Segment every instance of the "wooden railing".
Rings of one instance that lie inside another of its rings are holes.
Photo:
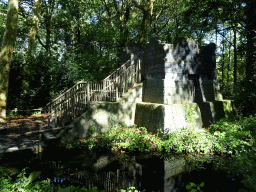
[[[76,83],[73,87],[66,91],[51,102],[47,104],[49,117],[48,120],[48,124],[53,123],[55,127],[58,126],[64,126],[69,123],[75,118],[81,115],[86,109],[90,107],[90,102],[107,102],[105,101],[113,102],[117,102],[118,98],[122,97],[124,93],[128,91],[129,88],[133,87],[135,83],[141,81],[140,69],[141,69],[139,60],[137,64],[131,64],[130,60],[129,60],[119,68],[100,82],[92,82],[88,81],[84,82],[83,81]]]

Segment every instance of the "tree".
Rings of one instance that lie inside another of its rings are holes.
[[[18,5],[19,0],[9,0],[8,3],[8,7],[6,23],[6,28],[3,40],[0,56],[0,122],[5,122],[6,116],[6,107],[8,90],[9,76],[11,62],[12,58],[13,50],[15,44],[17,31],[18,11],[19,6]]]
[[[35,47],[35,41],[36,35],[38,28],[39,21],[40,17],[41,7],[42,0],[35,0],[34,5],[34,14],[32,22],[32,25],[30,31],[29,37],[28,52],[28,57],[27,55],[28,59],[26,60],[29,60],[34,57]]]
[[[256,16],[256,10],[255,6],[253,6],[254,1],[250,0],[246,0],[246,8],[245,6],[246,14],[246,24],[245,31],[247,39],[246,46],[246,68],[245,89],[245,93],[243,97],[244,101],[244,106],[243,113],[247,116],[253,114],[255,114],[256,110],[256,93],[255,89],[256,85],[256,75],[255,77],[256,69],[256,27],[254,23],[254,20]]]
[[[28,41],[28,50],[27,55],[26,64],[24,67],[25,78],[23,82],[25,90],[24,91],[24,95],[28,94],[30,88],[29,87],[29,79],[30,74],[31,66],[33,62],[35,50],[35,41],[38,28],[39,21],[40,17],[41,7],[42,0],[35,0],[34,2],[34,6],[33,10],[34,12],[30,30]]]
[[[3,37],[5,29],[5,25],[6,17],[7,8],[6,4],[1,4],[0,2],[0,42],[2,42]]]
[[[167,27],[174,26],[176,34],[176,40],[177,38],[177,33],[178,35],[180,17],[179,16],[184,13],[184,12],[187,8],[187,4],[185,1],[167,0],[144,0],[140,1],[132,0],[133,5],[142,13],[142,18],[140,22],[141,24],[139,30],[139,40],[140,44],[145,45],[147,42],[149,37],[153,35],[156,36],[160,36],[163,29]]]

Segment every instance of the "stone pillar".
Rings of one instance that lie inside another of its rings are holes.
[[[142,95],[142,102],[153,104],[171,105],[173,106],[164,106],[158,122],[154,123],[151,120],[159,117],[152,112],[150,118],[146,117],[147,112],[141,115],[138,107],[137,117],[140,119],[146,119],[151,123],[136,120],[135,124],[146,127],[150,129],[156,129],[159,127],[172,131],[179,129],[183,126],[185,126],[185,121],[188,110],[180,110],[182,105],[195,111],[199,114],[201,111],[201,115],[204,126],[208,126],[208,123],[224,117],[223,114],[213,116],[216,110],[208,103],[218,101],[222,101],[222,99],[217,82],[216,65],[216,61],[215,54],[216,46],[214,43],[201,47],[200,50],[193,40],[185,39],[181,39],[174,44],[165,44],[153,38],[144,49],[134,44],[131,46],[126,48],[126,54],[134,54],[134,58],[138,58],[141,59],[142,77],[143,86]],[[200,108],[200,112],[196,111],[197,106],[189,106],[193,103],[195,104]],[[199,126],[202,122],[195,117],[194,120],[200,121]],[[178,125],[174,124],[179,121]],[[174,122],[170,120],[174,118]],[[177,107],[179,110],[175,111]],[[156,109],[151,110],[156,111]]]
[[[189,74],[195,74],[195,63],[194,59],[199,52],[195,43],[191,40],[187,41],[183,40],[175,45],[168,44],[164,44],[159,41],[153,40],[147,46],[144,55],[143,59],[144,77],[143,98],[143,102],[157,103],[166,104],[174,104],[189,103],[193,102],[193,98],[191,96],[191,92],[193,84],[193,81],[188,78]]]

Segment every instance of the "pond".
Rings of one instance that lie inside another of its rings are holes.
[[[59,184],[62,185],[85,186],[88,190],[96,186],[101,190],[116,191],[132,186],[141,191],[145,188],[147,192],[155,191],[168,192],[188,191],[185,186],[190,182],[198,184],[205,181],[205,185],[201,191],[228,191],[237,191],[245,186],[240,182],[242,178],[235,173],[228,175],[222,167],[217,170],[214,163],[203,163],[204,168],[199,168],[191,163],[188,159],[202,158],[207,155],[202,155],[199,157],[188,154],[182,156],[165,153],[160,157],[155,154],[151,153],[136,152],[136,153],[125,151],[117,152],[113,152],[109,149],[100,147],[90,150],[77,148],[73,149],[57,148],[50,146],[43,151],[41,160],[29,151],[24,151],[13,153],[5,154],[0,161],[2,167],[16,168],[20,171],[25,167],[29,167],[27,174],[34,171],[42,171],[41,175],[36,181],[46,180],[48,177],[51,181],[51,184],[55,185]],[[208,155],[208,159],[216,158],[212,155]],[[218,157],[228,160],[228,157]],[[13,178],[14,183],[17,178]]]

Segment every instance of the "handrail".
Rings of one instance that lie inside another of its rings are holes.
[[[116,71],[120,70],[123,66],[128,65],[126,64],[130,62],[130,60],[127,61],[127,62],[122,65],[109,75],[105,78],[102,80],[105,80],[109,78],[109,77],[115,73],[116,73]]]
[[[100,82],[84,81],[77,82],[74,86],[67,90],[59,96],[47,104],[49,116],[48,121],[49,124],[52,120],[56,126],[60,124],[58,122],[64,123],[70,121],[74,118],[78,116],[83,112],[85,108],[89,106],[91,101],[96,101],[94,102],[103,101],[109,101],[113,102],[117,101],[119,97],[122,97],[124,93],[136,83],[141,81],[140,74],[140,61],[136,64],[131,64],[130,60],[129,60],[112,73],[102,80]]]
[[[47,107],[48,105],[56,100],[62,96],[66,93],[68,92],[78,84],[82,83],[86,83],[88,81],[81,81],[77,82],[74,86],[67,90],[59,96],[53,100],[46,104]],[[130,60],[129,60],[120,67],[113,72],[105,78],[104,77],[103,81],[106,80],[112,75],[116,73],[116,71],[120,70],[123,66],[128,65],[126,64],[130,62]]]
[[[59,96],[53,100],[46,104],[46,106],[47,106],[53,102],[58,99],[66,93],[68,92],[77,85],[81,83],[87,83],[83,81],[78,81],[80,82],[77,82],[74,86],[67,90]]]

